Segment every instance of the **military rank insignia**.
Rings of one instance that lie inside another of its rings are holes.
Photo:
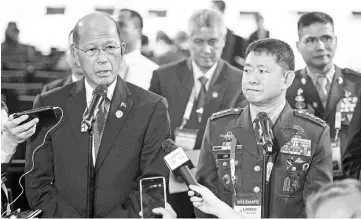
[[[301,136],[297,134],[291,138],[291,140],[281,147],[280,152],[290,154],[306,156],[311,156],[311,140],[301,138]]]
[[[296,102],[295,107],[298,109],[304,109],[306,105],[304,101],[305,101],[305,99],[302,94],[303,93],[303,89],[301,88],[300,87],[297,91],[297,96],[295,98]]]

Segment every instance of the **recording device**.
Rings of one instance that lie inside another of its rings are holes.
[[[162,216],[157,214],[153,214],[152,209],[156,208],[161,207],[165,208],[166,198],[166,189],[165,178],[163,177],[151,177],[149,178],[144,178],[140,180],[141,205],[142,217],[143,218],[161,218]]]
[[[38,125],[41,126],[45,125],[50,125],[54,123],[57,119],[57,115],[55,112],[56,107],[55,107],[45,106],[47,107],[43,107],[35,109],[20,112],[13,114],[14,119],[19,117],[23,115],[27,115],[29,116],[28,119],[27,119],[20,124],[20,125],[28,122],[36,118],[40,119],[39,120]]]
[[[187,186],[192,185],[199,185],[195,178],[190,170],[190,169],[194,167],[191,161],[181,147],[178,147],[175,143],[175,142],[170,139],[166,139],[162,144],[162,147],[166,155],[163,159],[167,165],[168,167],[173,173],[176,177],[179,176],[184,180]],[[199,194],[195,192],[195,196],[201,197],[200,194]]]
[[[270,127],[270,120],[266,112],[259,112],[255,120],[256,122],[256,126],[259,136],[260,141],[259,143],[263,145],[267,153],[272,153],[273,151],[273,133],[271,128]]]
[[[81,132],[86,132],[90,130],[96,118],[97,113],[99,108],[105,99],[107,94],[107,86],[103,84],[99,84],[95,89],[93,92],[91,104],[90,104],[89,108],[86,108],[85,113],[84,111],[83,118],[81,124]]]

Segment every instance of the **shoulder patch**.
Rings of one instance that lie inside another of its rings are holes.
[[[215,120],[214,119],[229,115],[234,115],[239,114],[244,110],[241,108],[232,108],[224,110],[223,110],[212,114],[211,119],[211,120]]]
[[[327,123],[323,120],[321,118],[317,117],[314,115],[309,113],[305,110],[294,110],[294,115],[298,116],[299,117],[305,118],[325,128],[327,125]]]
[[[342,68],[342,73],[346,74],[350,74],[361,77],[361,73],[348,68],[344,68],[343,70]]]

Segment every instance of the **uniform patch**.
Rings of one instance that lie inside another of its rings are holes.
[[[296,135],[292,137],[291,140],[281,147],[280,152],[290,154],[306,156],[311,156],[311,140],[301,138],[299,135]]]

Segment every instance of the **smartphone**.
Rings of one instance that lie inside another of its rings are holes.
[[[47,106],[45,107],[43,107],[35,109],[25,111],[16,113],[13,115],[14,119],[19,117],[23,115],[27,115],[29,116],[27,120],[23,121],[21,124],[27,123],[28,122],[35,118],[37,118],[40,120],[39,121],[38,125],[42,126],[43,125],[50,125],[55,123],[57,119],[57,117],[54,111],[53,107]]]
[[[142,214],[142,218],[162,218],[162,215],[153,214],[152,209],[159,207],[161,207],[165,208],[166,198],[166,189],[165,178],[163,177],[152,177],[148,178],[144,178],[140,180],[141,208]]]

